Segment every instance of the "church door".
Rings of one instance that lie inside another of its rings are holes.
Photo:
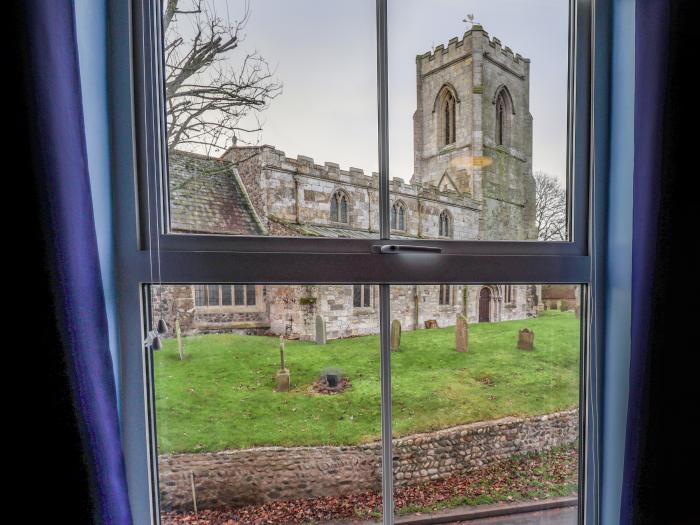
[[[481,289],[479,297],[479,322],[490,322],[490,314],[491,292],[489,288],[485,287]]]

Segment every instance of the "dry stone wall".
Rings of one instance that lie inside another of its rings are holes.
[[[328,496],[381,489],[381,458],[379,442],[364,445],[340,447],[269,447],[210,453],[161,455],[159,461],[161,504],[165,510],[191,510],[193,506],[191,482],[194,478],[198,508],[218,508],[320,496]],[[394,475],[397,485],[420,483],[466,473],[514,455],[545,450],[575,442],[578,434],[578,410],[572,410],[540,416],[523,418],[511,417],[449,428],[431,433],[419,434],[394,440]]]

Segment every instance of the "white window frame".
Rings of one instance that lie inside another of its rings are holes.
[[[387,0],[376,0],[378,124],[380,231],[377,240],[251,237],[173,234],[161,225],[168,224],[168,206],[163,204],[167,161],[164,145],[164,124],[160,35],[160,0],[110,0],[110,91],[118,285],[121,421],[131,508],[135,525],[157,524],[159,517],[152,360],[143,345],[150,305],[149,249],[157,245],[161,252],[162,283],[210,283],[223,282],[273,284],[373,283],[379,286],[381,365],[384,524],[393,523],[392,493],[391,409],[390,284],[572,283],[582,285],[581,313],[582,356],[580,410],[580,450],[584,451],[580,465],[579,502],[580,523],[598,524],[600,413],[598,365],[601,330],[596,313],[602,304],[601,255],[604,249],[596,234],[603,230],[607,165],[608,93],[611,3],[603,0],[570,0],[569,147],[568,162],[569,240],[557,242],[513,241],[391,240],[389,212]],[[409,244],[427,249],[442,249],[442,253],[387,255],[378,247],[389,243],[396,248]],[[154,235],[149,240],[148,228],[156,225]]]

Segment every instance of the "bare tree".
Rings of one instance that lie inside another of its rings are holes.
[[[259,115],[281,91],[282,85],[275,81],[273,72],[264,58],[256,52],[235,56],[243,37],[243,32],[250,17],[250,2],[245,2],[240,20],[232,21],[219,17],[213,3],[202,0],[164,0],[163,10],[167,139],[169,148],[204,150],[208,154],[213,150],[224,149],[241,139],[261,131]]]
[[[534,174],[536,190],[536,221],[538,233],[538,239],[546,241],[550,240],[555,241],[566,240],[567,236],[567,225],[566,192],[558,180],[554,177],[543,172],[537,172]]]

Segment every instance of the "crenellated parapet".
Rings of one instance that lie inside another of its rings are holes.
[[[480,25],[475,24],[469,31],[465,32],[462,38],[454,37],[448,41],[447,45],[439,44],[431,51],[416,56],[416,60],[420,73],[425,74],[433,70],[439,69],[452,63],[456,60],[470,59],[474,52],[485,53],[502,62],[506,65],[511,65],[518,70],[522,70],[531,61],[518,53],[514,53],[511,48],[502,45],[501,41],[496,37],[491,37]]]
[[[372,192],[378,192],[379,186],[379,176],[377,172],[366,173],[363,169],[355,167],[341,168],[338,163],[327,161],[322,164],[316,163],[312,157],[299,155],[295,158],[287,156],[285,152],[270,145],[265,145],[254,147],[243,147],[233,148],[224,154],[223,159],[230,160],[245,158],[243,151],[250,152],[256,151],[249,157],[255,156],[260,169],[274,172],[285,173],[295,177],[306,177],[334,183],[340,188],[346,185],[363,188]],[[480,208],[480,204],[469,195],[461,193],[454,189],[441,190],[434,185],[412,184],[399,177],[393,177],[389,183],[390,193],[398,197],[402,196],[410,198],[420,198],[476,208]]]

